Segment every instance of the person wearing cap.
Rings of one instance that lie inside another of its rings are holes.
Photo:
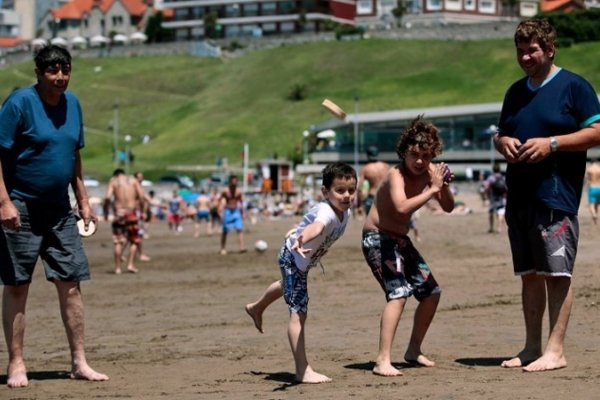
[[[77,97],[67,90],[71,74],[71,56],[66,49],[52,45],[39,50],[34,58],[37,84],[11,92],[0,110],[0,280],[4,286],[2,312],[5,336],[8,351],[7,385],[11,388],[26,387],[28,383],[23,344],[25,327],[25,312],[28,293],[37,259],[42,258],[47,280],[56,285],[61,316],[65,327],[71,355],[71,378],[95,381],[109,380],[107,375],[95,371],[87,364],[84,348],[84,311],[80,282],[90,279],[89,265],[77,227],[76,220],[69,198],[69,187],[73,189],[79,213],[86,228],[97,219],[90,206],[83,178],[82,162],[79,151],[84,145],[82,111]]]

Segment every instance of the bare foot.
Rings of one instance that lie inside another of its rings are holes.
[[[132,266],[131,266],[127,268],[127,271],[131,273],[136,273],[140,271],[136,268]]]
[[[402,376],[403,374],[402,372],[394,367],[390,364],[376,364],[372,371],[374,373],[372,374],[389,377],[398,376]]]
[[[119,268],[115,270],[115,274],[117,274],[117,275],[122,273],[122,270]]]
[[[140,254],[139,260],[144,262],[151,261],[151,258],[148,256],[144,254],[142,254],[141,256]]]
[[[530,363],[540,357],[541,353],[529,353],[524,350],[515,357],[511,359],[503,361],[501,364],[501,367],[506,368],[519,368],[524,366]]]
[[[327,383],[332,381],[332,379],[322,374],[315,372],[309,365],[303,374],[296,374],[296,378],[297,382],[301,383],[314,384]]]
[[[17,388],[24,387],[28,386],[28,380],[24,363],[21,361],[9,364],[7,372],[7,386],[10,388]]]
[[[72,379],[79,379],[91,381],[106,381],[110,378],[106,375],[95,371],[91,368],[86,365],[78,368],[74,368],[70,375]]]
[[[567,362],[565,356],[557,356],[553,354],[546,354],[541,357],[527,365],[527,366],[523,368],[523,371],[528,372],[540,372],[564,368],[567,366]]]
[[[422,354],[418,354],[415,358],[414,355],[409,355],[409,353],[405,353],[405,361],[411,364],[414,364],[419,366],[428,367],[433,367],[435,366],[435,362],[431,360],[430,360],[425,356]]]
[[[262,315],[260,314],[255,313],[251,304],[247,304],[245,307],[245,310],[249,316],[253,319],[254,324],[257,330],[261,333],[263,333],[262,326]]]

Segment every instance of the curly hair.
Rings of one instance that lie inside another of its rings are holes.
[[[396,146],[396,153],[400,159],[404,159],[408,150],[412,148],[417,148],[422,151],[429,151],[434,158],[442,152],[443,143],[439,135],[439,129],[432,123],[424,119],[423,115],[420,115],[413,120],[409,126],[405,128],[400,137]]]
[[[517,46],[521,43],[528,43],[532,41],[537,41],[542,50],[547,51],[555,47],[556,31],[547,19],[532,18],[532,19],[523,21],[517,26],[514,38],[515,45]]]

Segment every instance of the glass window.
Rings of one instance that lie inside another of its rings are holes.
[[[257,16],[258,14],[258,5],[256,4],[243,4],[243,15],[246,16]]]
[[[442,8],[442,4],[441,0],[427,0],[427,6],[426,4],[427,10],[441,10]]]
[[[272,2],[270,3],[262,3],[261,10],[261,15],[276,15],[277,12],[277,8],[276,3]]]

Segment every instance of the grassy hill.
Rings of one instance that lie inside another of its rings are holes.
[[[310,125],[331,118],[320,106],[321,99],[330,97],[351,112],[355,93],[360,97],[360,112],[501,101],[509,84],[523,74],[517,66],[512,40],[458,42],[436,41],[401,41],[373,39],[363,41],[311,43],[256,51],[239,58],[215,60],[184,56],[117,58],[79,58],[75,60],[70,88],[80,97],[84,108],[87,144],[83,153],[86,172],[104,178],[112,172],[112,127],[114,105],[118,103],[120,147],[124,148],[123,135],[132,135],[132,150],[136,157],[134,168],[143,170],[150,178],[164,173],[167,166],[175,164],[213,164],[218,157],[227,157],[231,165],[240,165],[243,143],[249,143],[252,161],[276,153],[283,158],[302,142],[302,131]],[[591,43],[558,50],[557,64],[583,75],[600,91],[600,71],[596,55],[600,53],[600,43]],[[33,62],[4,68],[0,74],[0,95],[3,99],[15,87],[33,84]],[[288,99],[295,85],[306,88],[306,97],[299,102]],[[151,137],[149,144],[141,144],[144,134]]]

